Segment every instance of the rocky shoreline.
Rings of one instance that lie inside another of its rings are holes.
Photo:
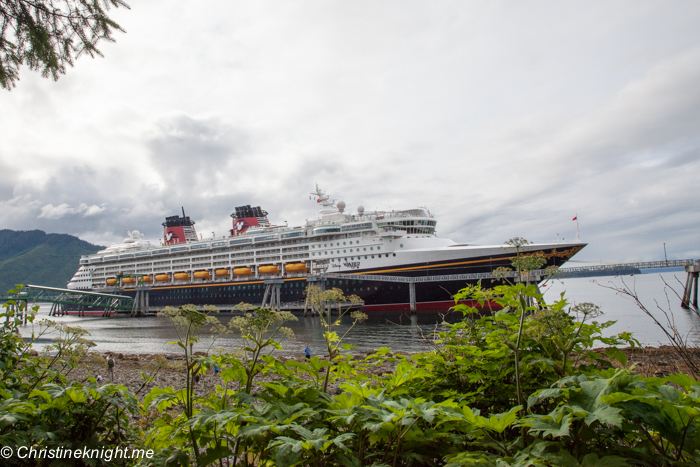
[[[184,357],[176,354],[153,354],[139,355],[108,352],[104,354],[91,354],[82,361],[81,365],[69,373],[69,379],[81,381],[91,377],[101,376],[108,383],[106,357],[111,356],[115,359],[114,382],[125,386],[141,398],[154,387],[172,387],[179,388],[185,386],[185,368]],[[658,347],[626,348],[619,349],[628,357],[627,367],[635,373],[645,377],[660,377],[677,373],[690,373],[682,360],[677,357],[675,349],[669,345]],[[206,392],[212,391],[222,380],[211,370],[207,375],[203,376],[196,390]],[[373,373],[382,374],[393,371],[394,365],[388,362],[373,369]],[[688,350],[700,361],[700,348]],[[154,378],[154,380],[145,384],[141,373]],[[364,358],[367,354],[357,354],[354,358]],[[279,357],[284,361],[290,359]]]

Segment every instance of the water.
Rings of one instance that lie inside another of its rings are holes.
[[[542,289],[547,300],[554,301],[560,293],[566,291],[566,297],[570,304],[585,302],[591,302],[601,307],[604,314],[598,321],[617,321],[614,325],[606,330],[605,336],[630,331],[643,346],[655,346],[668,344],[667,338],[651,318],[642,312],[634,302],[624,295],[604,287],[620,287],[625,284],[637,294],[644,305],[661,323],[666,324],[667,319],[662,310],[674,321],[677,328],[683,335],[687,335],[689,342],[698,342],[700,338],[700,318],[695,312],[681,308],[680,303],[686,276],[685,271],[680,270],[621,276],[605,276],[593,278],[575,278],[556,281]]]
[[[606,314],[599,321],[616,320],[616,324],[606,330],[606,335],[629,331],[644,345],[656,346],[667,343],[666,338],[650,318],[641,312],[634,303],[617,293],[601,286],[621,286],[623,281],[636,290],[642,301],[663,323],[667,320],[656,307],[655,300],[667,311],[669,307],[662,277],[681,294],[685,273],[681,271],[618,277],[574,278],[552,282],[542,289],[548,301],[554,301],[564,290],[570,304],[592,302],[600,306]],[[52,319],[74,326],[78,325],[90,333],[89,339],[96,344],[95,350],[101,352],[109,351],[132,354],[163,353],[179,353],[179,347],[166,344],[178,338],[168,318],[158,317],[133,318],[123,317],[79,317],[71,315]],[[407,312],[372,312],[367,321],[357,325],[348,334],[344,342],[357,346],[356,351],[371,351],[386,346],[398,351],[413,352],[429,350],[431,345],[420,336],[421,330],[427,337],[445,319],[449,322],[456,322],[462,315],[444,315],[445,311],[423,311],[412,317]],[[300,317],[298,321],[286,324],[293,330],[296,337],[283,343],[284,350],[279,354],[289,356],[302,356],[304,348],[308,345],[314,355],[324,353],[325,345],[320,317]],[[676,325],[693,340],[699,339],[700,319],[694,312],[680,308],[680,300],[669,290],[670,306]],[[222,346],[231,350],[241,345],[241,340],[230,334],[218,338],[214,346]],[[334,329],[341,337],[349,328],[353,320],[344,318],[342,325]],[[212,342],[205,333],[195,350],[206,350]],[[48,318],[49,306],[42,306],[38,318]],[[220,317],[225,323],[230,319],[227,314]],[[46,339],[39,342],[39,346],[50,342]],[[24,334],[32,333],[28,325]]]

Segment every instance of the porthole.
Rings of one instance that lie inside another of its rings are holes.
[[[370,246],[370,250],[373,250],[375,248],[371,247]]]
[[[394,258],[396,255],[394,252],[393,254]]]
[[[343,250],[343,253],[346,253],[346,250]]]
[[[343,245],[346,245],[346,242],[343,242]]]
[[[402,244],[400,244],[400,248],[403,248],[404,245]]]
[[[378,245],[377,250],[380,250],[381,247],[379,246]]]

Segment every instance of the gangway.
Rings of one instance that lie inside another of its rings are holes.
[[[68,306],[76,308],[79,316],[83,316],[86,309],[95,307],[104,309],[103,316],[109,316],[114,312],[132,312],[133,306],[133,298],[125,295],[111,294],[33,285],[26,285],[16,294],[10,294],[1,301],[15,300],[16,301],[53,303],[48,316],[58,316],[66,314],[66,307]]]

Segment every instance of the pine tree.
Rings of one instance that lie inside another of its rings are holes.
[[[125,32],[119,25],[108,17],[106,13],[112,7],[120,7],[131,8],[122,0],[0,0],[0,87],[10,90],[19,78],[19,65],[26,64],[31,70],[40,71],[43,77],[50,77],[57,81],[60,74],[65,74],[67,66],[73,66],[74,60],[82,54],[86,54],[92,57],[103,54],[96,48],[100,40],[114,42],[113,31]]]

